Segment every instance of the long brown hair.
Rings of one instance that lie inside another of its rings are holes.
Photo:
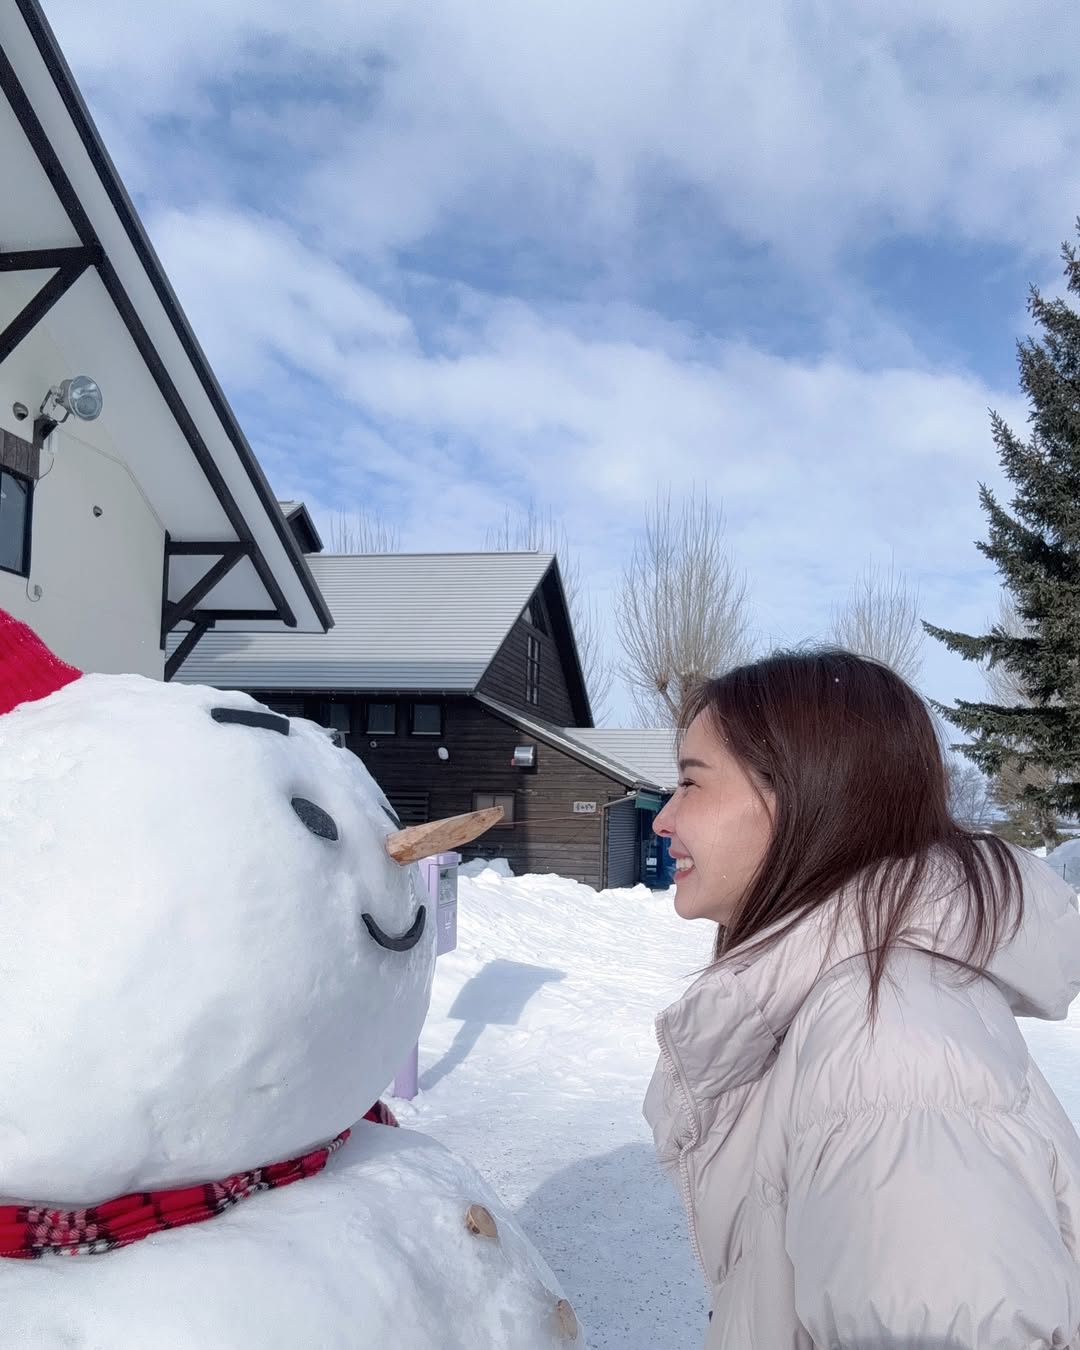
[[[843,890],[851,899],[869,965],[871,1012],[876,1010],[890,950],[905,941],[931,863],[953,865],[959,942],[950,949],[953,962],[975,972],[1022,923],[1023,906],[1018,865],[1001,839],[962,828],[951,815],[942,747],[929,712],[918,694],[889,667],[838,649],[781,652],[702,684],[688,699],[679,718],[680,735],[702,714],[757,784],[773,796],[773,832],[764,859],[732,917],[718,932],[714,957],[721,959],[735,948],[751,953],[767,949],[812,911]]]

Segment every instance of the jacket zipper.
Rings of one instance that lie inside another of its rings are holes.
[[[665,1069],[676,1085],[682,1109],[689,1123],[691,1134],[689,1142],[679,1150],[679,1167],[680,1187],[688,1224],[691,1249],[707,1283],[709,1279],[700,1247],[695,1210],[693,1205],[687,1158],[688,1151],[699,1142],[699,1130],[688,1092],[677,1069],[674,1058],[668,1046],[661,1018],[658,1017],[655,1026],[656,1035]]]

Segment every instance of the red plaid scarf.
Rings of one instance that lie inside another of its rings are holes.
[[[171,1190],[137,1193],[79,1210],[65,1211],[25,1206],[0,1206],[0,1257],[34,1259],[49,1253],[67,1256],[101,1254],[133,1243],[151,1235],[210,1219],[255,1193],[285,1186],[320,1173],[331,1155],[345,1143],[351,1132],[346,1129],[331,1142],[298,1159],[281,1162],[228,1177],[224,1181]],[[388,1108],[378,1101],[364,1119],[395,1126],[397,1122]]]

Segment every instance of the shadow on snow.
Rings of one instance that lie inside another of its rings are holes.
[[[517,1218],[553,1268],[586,1329],[590,1350],[654,1350],[659,1346],[692,1346],[701,1343],[708,1314],[704,1283],[690,1250],[684,1211],[673,1186],[659,1169],[652,1144],[632,1143],[605,1154],[581,1159],[549,1177],[518,1209]]]
[[[463,1062],[475,1046],[485,1027],[489,1025],[513,1026],[518,1023],[528,1002],[545,984],[563,980],[566,972],[556,969],[500,959],[489,962],[462,986],[448,1014],[449,1018],[460,1019],[462,1024],[447,1052],[420,1077],[419,1087],[427,1092]]]

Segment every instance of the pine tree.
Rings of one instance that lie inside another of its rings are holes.
[[[1033,286],[1027,307],[1041,335],[1018,343],[1019,381],[1031,404],[1029,439],[1023,440],[994,412],[991,429],[1004,471],[1016,489],[1009,512],[983,484],[979,497],[989,522],[989,539],[976,545],[998,567],[1022,623],[1020,633],[994,623],[985,636],[971,636],[926,625],[927,631],[966,659],[1004,665],[1028,697],[1022,705],[958,701],[955,708],[936,705],[946,719],[972,737],[972,742],[956,747],[993,779],[1007,769],[1022,775],[1033,769],[1022,792],[1037,820],[1051,822],[1056,814],[1080,815],[1080,315],[1063,299],[1046,300]],[[1062,249],[1068,293],[1080,296],[1080,254],[1067,242]]]
[[[1012,764],[1006,764],[991,785],[990,794],[992,801],[1001,810],[1001,816],[989,826],[994,832],[1010,842],[1030,848],[1042,845],[1052,849],[1064,839],[1058,827],[1057,813],[1031,798],[1040,796],[1031,790],[1046,787],[1053,777],[1043,768],[1028,767],[1022,771]]]

